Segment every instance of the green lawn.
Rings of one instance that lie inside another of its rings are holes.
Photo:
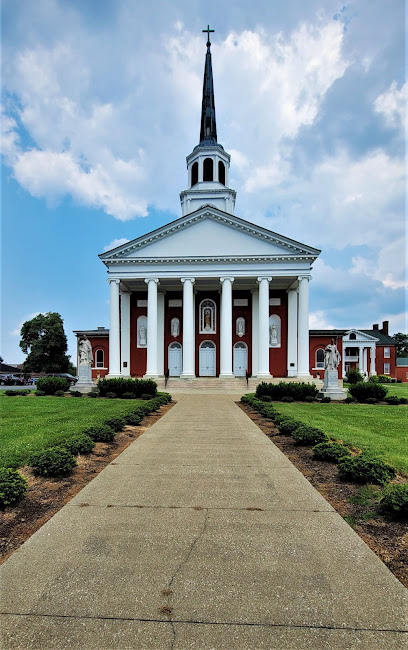
[[[273,402],[278,411],[288,415],[306,424],[315,426],[321,429],[330,436],[347,444],[365,450],[371,450],[402,473],[408,476],[408,405],[395,406],[381,405],[349,404],[287,403]],[[396,384],[397,389],[401,384]]]
[[[101,424],[105,420],[109,418],[124,415],[135,409],[140,402],[135,400],[74,398],[40,397],[9,397],[2,395],[0,399],[1,416],[0,437],[0,467],[12,467],[17,468],[24,465],[31,453],[61,443],[67,438],[89,426]]]

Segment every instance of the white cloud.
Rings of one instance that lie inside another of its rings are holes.
[[[335,329],[335,326],[332,325],[329,319],[329,316],[325,310],[317,310],[309,313],[309,329]]]
[[[120,239],[115,239],[109,244],[105,246],[103,250],[105,252],[120,246],[130,241],[129,239],[125,238],[118,238]]]
[[[10,332],[10,335],[14,337],[20,337],[21,329],[23,325],[26,321],[32,320],[35,317],[42,313],[47,313],[45,312],[37,312],[39,311],[31,313],[25,316],[16,327],[15,329]]]
[[[375,111],[383,115],[387,124],[392,127],[401,128],[405,131],[406,125],[406,117],[408,94],[408,81],[403,85],[399,91],[396,81],[393,81],[388,90],[378,96],[374,103]]]

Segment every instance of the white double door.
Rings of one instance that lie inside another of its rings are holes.
[[[216,351],[215,344],[210,341],[206,341],[201,344],[199,352],[199,376],[216,376]]]
[[[172,377],[180,376],[182,371],[182,346],[178,343],[174,343],[169,346],[168,354],[168,358],[169,376],[174,376]]]
[[[234,356],[233,354],[234,362],[234,376],[245,376],[248,366],[248,353],[246,345],[242,343],[237,343],[234,347]]]

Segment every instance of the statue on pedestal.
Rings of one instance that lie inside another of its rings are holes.
[[[82,335],[79,340],[79,365],[88,365],[88,366],[92,365],[93,358],[92,347],[90,342],[86,335]]]
[[[330,344],[326,346],[325,351],[325,370],[337,370],[341,360],[341,357],[336,345],[335,346],[333,337]]]

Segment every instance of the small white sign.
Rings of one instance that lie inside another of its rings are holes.
[[[281,305],[281,298],[270,298],[269,301],[269,305],[272,306],[276,306]]]
[[[182,299],[169,299],[168,305],[170,306],[168,307],[181,307],[182,305]]]
[[[235,307],[236,306],[248,306],[248,299],[234,299],[233,303]]]
[[[147,307],[148,305],[148,301],[143,299],[144,300],[137,300],[137,307]]]

